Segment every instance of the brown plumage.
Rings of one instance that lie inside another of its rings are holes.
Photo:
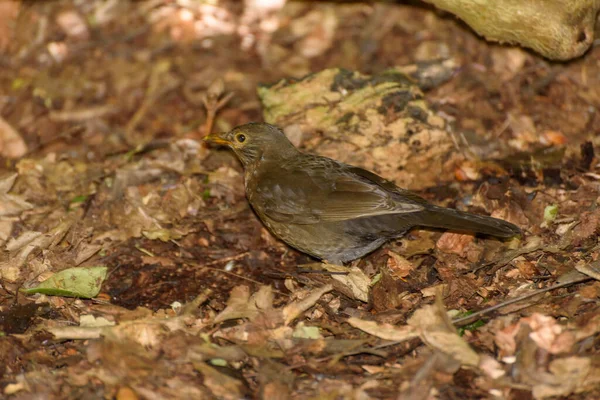
[[[359,258],[379,247],[388,240],[400,237],[413,227],[420,226],[480,233],[505,238],[520,234],[519,227],[502,220],[432,205],[422,198],[366,170],[327,158],[302,152],[295,148],[278,127],[264,123],[252,123],[237,127],[229,132],[209,135],[205,140],[209,142],[228,146],[234,151],[244,166],[247,198],[258,216],[273,234],[291,246],[314,257],[338,264]]]

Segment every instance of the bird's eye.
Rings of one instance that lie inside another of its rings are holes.
[[[236,140],[240,143],[241,143],[245,142],[246,138],[244,134],[239,134],[236,136]]]

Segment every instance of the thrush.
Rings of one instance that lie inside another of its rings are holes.
[[[245,172],[245,186],[247,199],[265,226],[277,237],[289,245],[316,258],[339,264],[359,258],[373,251],[389,240],[400,237],[413,227],[426,227],[478,233],[504,238],[508,238],[520,234],[520,228],[503,220],[442,207],[431,204],[421,197],[367,170],[325,157],[302,152],[295,147],[278,127],[265,123],[249,123],[224,133],[214,133],[204,138],[207,142],[227,146],[233,150],[243,165]]]

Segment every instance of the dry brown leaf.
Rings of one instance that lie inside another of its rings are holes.
[[[553,360],[549,365],[550,375],[546,377],[545,382],[534,385],[533,390],[533,395],[535,399],[542,399],[557,396],[567,396],[585,387],[586,382],[591,370],[591,359],[584,357],[579,357],[573,356]]]
[[[203,382],[211,391],[216,398],[227,400],[236,400],[247,397],[245,395],[246,389],[243,383],[239,380],[218,371],[205,363],[199,362],[193,364],[194,366],[203,376]]]
[[[244,323],[231,327],[224,327],[215,333],[214,337],[224,337],[231,341],[260,345],[276,342],[279,348],[293,348],[292,338],[295,330],[287,325],[315,304],[322,295],[332,290],[332,285],[326,285],[320,288],[307,292],[306,297],[280,308],[273,308],[273,293],[270,286],[263,286],[254,294],[250,297],[248,288],[244,286],[239,286],[233,289],[226,308],[215,318],[215,322],[220,322],[231,319],[248,319]]]
[[[597,209],[593,211],[586,211],[581,214],[578,218],[581,222],[573,228],[572,235],[572,239],[575,245],[578,245],[585,240],[592,237],[596,236],[599,230],[600,226],[600,210]]]
[[[504,356],[515,354],[519,344],[517,341],[518,335],[523,325],[527,325],[531,331],[529,336],[535,343],[538,347],[542,348],[552,354],[568,353],[577,340],[572,333],[565,332],[565,326],[561,325],[552,317],[543,315],[538,313],[534,313],[529,317],[522,318],[515,324],[509,326],[497,332],[494,339],[496,344],[500,349]]]
[[[451,253],[463,256],[465,255],[465,249],[474,239],[473,235],[448,232],[444,232],[440,238],[437,242],[436,247],[440,250],[446,253]]]
[[[19,14],[19,11],[21,7],[21,3],[17,2],[0,2],[0,53],[4,53],[14,39],[13,35],[15,24],[14,22]]]
[[[398,278],[404,278],[408,276],[416,268],[413,264],[405,258],[397,253],[392,251],[388,251],[387,253],[390,257],[387,261],[387,265],[393,277]]]
[[[53,334],[56,339],[63,340],[74,340],[94,339],[104,336],[107,341],[126,342],[136,343],[147,348],[152,348],[157,346],[172,332],[180,330],[190,334],[195,334],[206,325],[201,319],[197,318],[189,312],[188,306],[198,304],[205,301],[210,292],[205,292],[183,307],[183,312],[179,315],[169,314],[163,310],[153,313],[146,309],[140,308],[133,310],[117,310],[119,323],[115,326],[109,321],[105,322],[101,320],[91,325],[88,320],[80,321],[80,326],[73,327],[55,326],[50,325],[45,329]]]

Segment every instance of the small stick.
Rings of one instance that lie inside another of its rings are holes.
[[[534,291],[534,292],[523,295],[513,299],[508,300],[491,307],[481,310],[467,316],[459,318],[452,320],[452,324],[462,326],[471,322],[471,320],[486,314],[490,313],[499,309],[507,306],[535,296],[542,293],[553,290],[569,286],[575,284],[584,282],[593,279],[592,277],[585,277],[566,282],[558,284]]]
[[[223,96],[225,88],[224,87],[224,83],[222,79],[216,79],[209,87],[206,93],[202,99],[204,105],[207,111],[207,117],[204,129],[204,136],[209,135],[212,131],[215,118],[219,110],[225,106],[233,96],[232,92],[228,93]]]

